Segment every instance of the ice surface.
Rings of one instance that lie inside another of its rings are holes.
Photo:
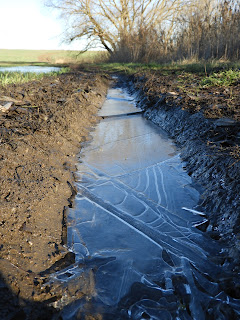
[[[218,255],[220,250],[219,244],[194,227],[206,221],[205,214],[195,209],[199,200],[199,193],[192,185],[191,179],[183,169],[183,165],[174,145],[160,129],[139,115],[132,115],[102,120],[92,135],[93,141],[84,148],[78,168],[79,181],[75,208],[71,210],[69,217],[70,223],[68,230],[68,245],[76,254],[77,262],[86,261],[91,264],[95,273],[96,289],[97,295],[95,299],[96,305],[101,305],[101,309],[111,314],[114,319],[181,319],[205,319],[208,311],[215,308],[219,319],[223,319],[221,308],[227,305],[239,312],[239,302],[222,293],[217,280],[224,277],[224,270],[212,262],[209,258]],[[102,115],[127,113],[135,110],[134,101],[119,88],[109,90],[108,98],[100,113]]]

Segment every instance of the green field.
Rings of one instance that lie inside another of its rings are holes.
[[[215,60],[211,61],[197,61],[193,63],[192,61],[187,62],[185,61],[181,61],[163,64],[155,63],[144,64],[142,63],[108,63],[106,62],[96,63],[97,67],[103,71],[116,73],[121,72],[129,75],[138,72],[145,72],[149,71],[154,72],[161,71],[161,73],[167,75],[173,72],[177,75],[183,72],[195,73],[202,76],[216,72],[231,70],[236,70],[236,71],[240,69],[240,61],[233,62],[227,61],[228,62],[223,62],[219,60]],[[235,72],[231,72],[226,75],[230,78],[235,78],[236,75]]]
[[[103,61],[107,56],[105,52],[99,51],[91,51],[82,53],[78,51],[53,50],[20,50],[0,49],[0,66],[33,65],[57,65],[55,64],[65,65],[77,63],[93,63]]]

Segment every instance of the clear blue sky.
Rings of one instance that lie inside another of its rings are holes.
[[[76,49],[81,49],[80,43],[69,46],[61,44],[63,39],[62,34],[64,30],[64,22],[57,17],[57,13],[51,9],[44,7],[44,0],[0,0],[0,49]]]

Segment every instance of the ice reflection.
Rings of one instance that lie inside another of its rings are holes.
[[[84,150],[78,168],[79,172],[78,193],[75,208],[69,214],[68,245],[76,254],[76,263],[91,266],[95,274],[96,296],[88,309],[102,314],[104,319],[234,319],[240,315],[240,306],[239,301],[230,297],[222,291],[219,282],[229,276],[224,269],[213,262],[213,257],[221,258],[220,249],[216,241],[212,240],[194,226],[205,223],[207,216],[197,208],[199,193],[192,185],[191,179],[185,172],[180,158],[173,144],[160,129],[143,119],[141,115],[134,115],[126,117],[106,119],[99,124],[93,134],[93,140]],[[125,99],[124,92],[119,89],[111,89],[108,99],[101,111],[101,115],[136,112],[130,96]],[[85,310],[82,300],[76,310]],[[65,319],[74,319],[75,314],[71,318],[65,316]]]

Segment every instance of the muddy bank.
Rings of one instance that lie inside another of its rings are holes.
[[[228,249],[225,260],[220,263],[228,265],[230,270],[234,271],[236,275],[239,271],[240,235],[239,219],[240,207],[240,162],[239,145],[240,141],[239,102],[239,83],[230,89],[212,88],[203,90],[201,100],[194,96],[190,96],[176,85],[177,75],[165,76],[154,74],[137,74],[128,80],[128,84],[132,93],[136,95],[138,106],[143,109],[146,117],[166,130],[182,149],[181,155],[186,164],[186,169],[202,191],[200,206],[204,207],[208,214],[209,222],[200,227],[202,231],[206,231],[215,239],[227,243]],[[240,297],[239,285],[234,284],[230,290],[234,297]],[[225,106],[228,100],[230,90],[232,94],[234,107]],[[191,84],[187,88],[191,92]]]
[[[107,77],[97,75],[93,73],[74,72],[56,77],[47,77],[42,80],[19,85],[11,85],[0,88],[0,105],[11,103],[11,111],[0,114],[0,133],[1,143],[0,166],[0,239],[1,257],[0,262],[1,284],[0,303],[1,319],[12,319],[20,314],[22,319],[49,319],[52,311],[47,308],[46,314],[44,306],[38,302],[49,302],[59,300],[63,294],[63,289],[56,284],[54,290],[45,285],[49,274],[74,262],[74,255],[68,252],[65,246],[66,234],[65,220],[67,209],[72,203],[72,199],[75,194],[74,177],[76,159],[81,143],[87,139],[89,127],[93,126],[97,120],[96,113],[104,100],[109,81]],[[92,275],[88,271],[79,281],[79,288],[70,285],[64,289],[65,293],[73,298],[93,291]]]

